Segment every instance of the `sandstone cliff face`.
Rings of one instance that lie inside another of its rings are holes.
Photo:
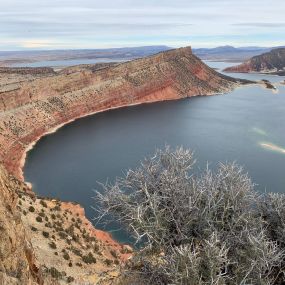
[[[79,117],[111,108],[149,102],[176,99],[199,95],[211,95],[228,91],[238,84],[237,80],[222,75],[211,69],[193,55],[190,47],[160,53],[153,56],[93,71],[89,69],[63,73],[23,83],[18,89],[0,93],[0,160],[11,173],[22,180],[21,164],[28,146],[44,134],[59,126]]]
[[[272,73],[282,71],[284,71],[285,65],[285,48],[281,48],[279,49],[275,49],[271,51],[258,56],[253,57],[249,60],[239,65],[227,68],[223,71],[230,72],[235,72],[246,73],[251,72]]]
[[[23,188],[23,184],[7,174],[7,173],[0,165],[0,285],[17,284],[21,285],[26,284],[42,284],[42,280],[41,275],[35,263],[35,259],[32,246],[27,237],[21,219],[20,215],[16,208],[18,198],[15,190]]]

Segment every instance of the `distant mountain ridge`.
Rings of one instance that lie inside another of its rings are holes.
[[[285,48],[278,48],[270,51],[257,56],[255,56],[250,59],[239,65],[230,67],[225,69],[226,72],[245,72],[243,73],[251,72],[272,73],[276,74],[283,75],[285,74]]]
[[[38,62],[42,62],[44,67],[47,61],[52,61],[85,60],[98,60],[102,62],[106,61],[111,62],[127,61],[133,59],[146,57],[160,52],[169,50],[174,48],[164,45],[158,45],[154,46],[128,47],[118,48],[96,49],[85,49],[63,50],[35,50],[13,51],[0,51],[0,66],[27,66],[34,66],[29,64]],[[193,48],[193,54],[204,60],[239,62],[243,62],[253,57],[281,47],[262,47],[256,46],[240,47],[236,47],[228,45],[211,48]],[[70,63],[66,65],[76,65],[81,63]],[[91,64],[96,62],[87,62]],[[55,63],[55,66],[59,65]]]
[[[228,46],[222,46],[214,48],[203,48],[193,49],[193,53],[197,56],[204,60],[230,61],[235,62],[239,62],[247,60],[254,56],[256,56],[272,50],[277,48],[279,47],[260,47],[256,46],[248,47],[236,47],[230,46],[226,45]]]
[[[124,60],[130,60],[149,56],[160,52],[169,50],[174,48],[164,45],[159,45],[155,46],[128,47],[118,48],[96,49],[56,50],[35,50],[13,51],[0,51],[0,66],[17,66],[19,63],[22,67],[26,63],[30,63],[42,61],[56,61],[88,59],[108,59],[112,61]],[[193,54],[194,54],[203,60],[211,60],[222,61],[241,62],[247,60],[254,56],[267,52],[278,47],[260,47],[256,46],[242,47],[234,47],[229,45],[212,48],[193,48]]]
[[[13,51],[0,51],[0,66],[6,66],[13,65],[19,63],[28,63],[42,61],[71,60],[74,59],[103,59],[103,58],[116,60],[120,59],[124,59],[129,60],[149,56],[160,52],[165,51],[172,49],[172,48],[162,45],[157,46],[153,46],[131,47],[120,48],[98,49],[89,49],[67,50],[35,50]]]

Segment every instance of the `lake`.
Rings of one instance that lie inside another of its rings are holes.
[[[120,62],[124,62],[129,60],[131,59],[117,58],[96,58],[92,59],[79,59],[59,60],[53,60],[39,61],[28,63],[16,63],[10,66],[13,67],[53,67],[55,68],[72,66],[82,64],[92,64],[101,63]]]
[[[64,126],[55,133],[42,138],[29,153],[24,169],[25,179],[33,184],[33,190],[43,196],[56,197],[66,201],[76,201],[85,207],[87,218],[92,219],[95,214],[91,207],[95,202],[91,199],[94,195],[93,189],[101,189],[97,182],[114,181],[115,177],[122,176],[126,169],[137,167],[144,157],[153,154],[156,148],[162,148],[167,144],[172,147],[181,146],[192,149],[195,153],[195,157],[198,161],[197,168],[204,169],[207,163],[214,168],[218,162],[230,162],[234,161],[243,166],[252,178],[258,191],[285,192],[285,86],[277,86],[279,93],[275,94],[271,90],[256,86],[249,86],[237,89],[229,94],[214,96],[190,98],[176,101],[148,104],[113,110],[83,118]],[[282,81],[285,77],[253,74],[230,74],[233,76],[253,80],[267,79],[274,83]],[[122,242],[131,242],[125,232],[117,229],[116,224],[111,224],[105,229],[111,232],[116,239]],[[217,69],[232,65],[228,63],[214,62],[206,62]],[[98,227],[104,229],[100,223]]]

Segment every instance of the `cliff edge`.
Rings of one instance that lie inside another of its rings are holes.
[[[159,53],[156,55],[96,70],[88,69],[81,69],[54,75],[49,72],[49,76],[27,80],[9,87],[9,91],[0,92],[0,160],[10,173],[23,180],[22,170],[21,170],[27,149],[40,137],[66,123],[80,117],[112,108],[156,101],[171,100],[200,95],[210,95],[227,92],[242,82],[238,80],[222,75],[210,68],[194,55],[189,47]]]

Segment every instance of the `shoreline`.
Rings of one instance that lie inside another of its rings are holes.
[[[36,137],[25,149],[25,151],[20,159],[18,173],[19,171],[19,176],[22,181],[27,187],[29,192],[34,193],[37,197],[37,193],[33,192],[33,184],[30,182],[25,180],[24,173],[23,169],[28,155],[28,152],[32,150],[37,143],[41,138],[52,134],[64,126],[75,121],[76,120],[97,114],[98,113],[105,112],[121,108],[124,108],[146,104],[161,102],[168,101],[180,100],[179,98],[177,99],[168,99],[152,101],[148,101],[129,104],[112,107],[97,111],[93,112],[80,116],[76,117],[72,119],[62,123],[41,135]],[[120,242],[114,238],[111,232],[99,230],[93,224],[86,216],[84,207],[80,203],[75,203],[84,210],[83,218],[88,222],[91,231],[96,235],[100,234],[104,239],[108,240],[110,244],[117,244],[123,246],[127,245]],[[67,200],[65,201],[61,201],[65,204],[72,204],[72,201]],[[53,199],[53,197],[48,197],[49,199]],[[180,99],[185,99],[184,97]]]
[[[80,119],[100,113],[118,109],[122,108],[126,108],[134,106],[138,106],[143,104],[147,104],[163,102],[168,101],[174,101],[184,99],[188,99],[192,97],[215,96],[223,95],[227,95],[231,91],[235,89],[258,85],[263,86],[259,81],[255,83],[243,84],[238,84],[230,90],[223,92],[204,95],[193,95],[188,97],[174,98],[170,99],[166,98],[162,100],[151,100],[129,104],[119,105],[96,111],[79,116],[62,123],[37,137],[29,144],[27,146],[19,162],[18,173],[21,181],[25,183],[29,188],[32,192],[32,183],[25,180],[24,173],[23,169],[27,158],[28,152],[32,150],[39,140],[44,137],[52,134],[56,132],[61,128],[68,124]]]
[[[37,137],[29,144],[27,146],[23,155],[20,160],[19,165],[19,176],[22,182],[24,182],[30,189],[32,192],[32,183],[29,183],[31,182],[25,180],[24,173],[23,169],[25,165],[27,157],[29,151],[31,151],[40,139],[44,137],[52,134],[56,132],[61,128],[68,124],[80,119],[100,113],[109,111],[122,108],[126,108],[134,106],[138,106],[138,105],[155,103],[168,101],[172,101],[177,100],[184,99],[186,98],[178,98],[176,99],[168,99],[153,101],[138,102],[138,103],[129,104],[112,107],[97,111],[93,112],[80,116],[76,117],[65,122],[60,124],[57,126]],[[203,96],[207,96],[220,95],[222,94],[214,94],[210,95],[200,95],[190,96],[192,97]]]

